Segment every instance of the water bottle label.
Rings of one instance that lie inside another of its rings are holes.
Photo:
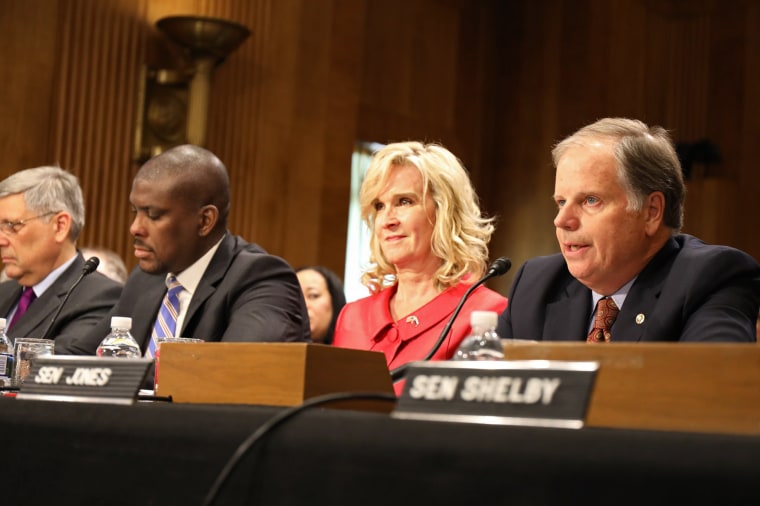
[[[9,378],[12,372],[13,358],[13,354],[4,353],[0,353],[0,378]]]

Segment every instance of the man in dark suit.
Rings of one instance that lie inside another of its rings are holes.
[[[585,127],[558,144],[552,152],[556,171],[554,199],[558,209],[554,222],[561,253],[527,261],[517,273],[509,294],[509,305],[500,318],[498,331],[503,338],[576,341],[755,341],[755,321],[760,303],[760,266],[750,255],[729,247],[708,245],[694,237],[680,233],[685,195],[681,167],[668,133],[660,127],[650,127],[639,121],[608,117]],[[596,318],[596,312],[612,313],[610,329]]]
[[[53,316],[69,290],[82,274],[85,261],[76,248],[76,243],[84,223],[84,206],[82,192],[76,177],[57,167],[38,167],[17,172],[0,182],[0,252],[8,280],[0,284],[0,316],[7,318],[9,337],[54,338],[57,353],[63,352],[66,342],[87,332],[103,318],[117,301],[122,287],[99,273],[88,274],[71,293],[54,322]]]
[[[309,341],[309,320],[296,274],[287,262],[228,232],[227,223],[230,204],[229,180],[225,166],[212,152],[196,146],[185,145],[170,149],[145,163],[135,176],[130,197],[134,218],[130,228],[139,265],[133,270],[111,315],[133,318],[132,333],[146,355],[152,357],[157,335],[159,316],[169,296],[167,287],[174,278],[181,285],[172,329],[163,321],[168,336],[198,338],[207,341]],[[69,344],[68,351],[79,354],[94,354],[101,340],[109,333],[110,319],[106,318],[86,336]]]

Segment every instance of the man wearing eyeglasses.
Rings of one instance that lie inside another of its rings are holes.
[[[0,252],[8,280],[0,284],[0,317],[6,317],[9,337],[55,338],[56,353],[63,352],[65,343],[87,332],[104,317],[119,298],[122,285],[96,272],[84,277],[76,288],[72,291],[57,317],[52,321],[67,292],[82,274],[85,260],[76,248],[76,242],[84,224],[84,206],[82,192],[76,177],[58,167],[38,167],[17,172],[0,182]]]

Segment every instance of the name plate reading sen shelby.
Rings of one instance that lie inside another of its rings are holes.
[[[538,360],[519,361],[453,361],[413,362],[407,370],[404,388],[392,416],[399,418],[512,425],[575,428],[582,427],[599,363]]]
[[[83,356],[51,356],[33,358],[29,373],[19,390],[17,399],[26,399],[58,401],[104,403],[115,404],[132,404],[136,400],[138,392],[153,361],[149,359],[131,359]]]

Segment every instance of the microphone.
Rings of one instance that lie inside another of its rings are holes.
[[[468,289],[462,297],[449,320],[434,345],[424,358],[420,359],[423,361],[429,360],[439,348],[449,333],[454,322],[461,310],[465,302],[473,291],[488,280],[494,277],[500,276],[508,272],[511,267],[511,260],[506,257],[500,257],[490,265],[485,275]],[[410,363],[407,363],[389,372],[394,383],[402,379]]]
[[[82,268],[81,273],[77,280],[73,283],[66,293],[63,299],[59,305],[56,311],[42,335],[42,339],[47,339],[57,318],[72,292],[76,288],[83,278],[96,270],[100,262],[99,258],[93,256],[87,260]]]
[[[511,260],[506,257],[500,257],[493,262],[490,266],[484,278],[477,283],[478,285],[484,282],[492,277],[500,276],[508,272],[511,267]]]

